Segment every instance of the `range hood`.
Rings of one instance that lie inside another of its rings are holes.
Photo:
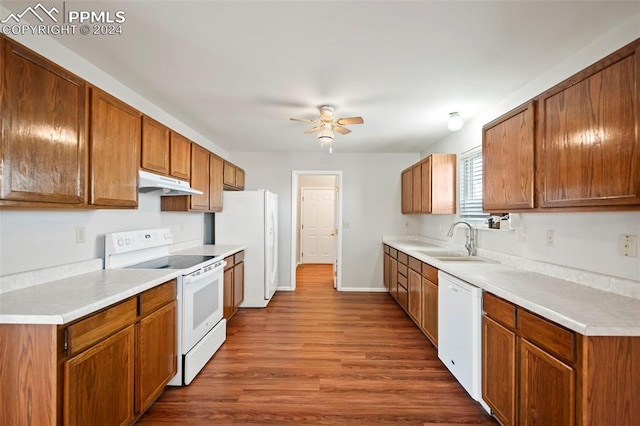
[[[187,195],[200,195],[204,192],[191,188],[189,182],[140,170],[139,173],[139,182],[138,187],[140,192],[146,193],[156,191],[162,196]]]

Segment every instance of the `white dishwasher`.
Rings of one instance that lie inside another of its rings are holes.
[[[439,282],[438,297],[438,357],[452,373],[474,400],[481,401],[481,329],[482,291],[483,290],[439,270],[438,277]]]

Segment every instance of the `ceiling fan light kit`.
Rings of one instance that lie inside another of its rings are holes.
[[[324,105],[319,107],[319,117],[314,120],[297,118],[292,118],[289,120],[302,122],[316,125],[304,132],[306,134],[318,132],[318,139],[322,147],[329,145],[329,152],[332,153],[332,144],[335,138],[335,132],[345,135],[351,132],[351,130],[344,127],[345,125],[360,124],[364,123],[363,117],[349,117],[336,119],[334,116],[334,106]]]
[[[458,112],[453,112],[449,113],[449,118],[447,122],[447,127],[450,131],[454,132],[458,131],[462,128],[464,124],[464,120]]]

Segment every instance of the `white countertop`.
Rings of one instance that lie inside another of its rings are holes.
[[[70,276],[63,277],[53,273],[55,280],[41,283],[41,277],[46,275],[47,270],[17,274],[11,279],[21,283],[22,288],[0,293],[0,324],[65,324],[121,301],[177,277],[181,270],[161,269],[126,269],[92,270],[88,272],[71,264],[68,268],[62,267]],[[195,254],[225,257],[246,249],[244,245],[200,245],[177,251],[172,254]],[[22,281],[35,280],[36,285],[27,285]],[[95,267],[97,262],[91,262],[91,267]],[[75,276],[74,271],[83,271]]]
[[[512,302],[583,335],[600,336],[640,336],[640,300],[542,274],[519,269],[498,263],[441,261],[425,254],[431,251],[447,249],[419,241],[384,239],[384,243],[411,256],[474,285]]]
[[[177,277],[180,271],[173,270],[112,269],[114,270],[100,270],[0,294],[0,323],[9,324],[64,324],[116,303]]]

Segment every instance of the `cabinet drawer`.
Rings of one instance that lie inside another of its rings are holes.
[[[140,315],[145,315],[156,310],[162,306],[168,303],[176,298],[176,280],[174,279],[170,281],[148,290],[140,294],[139,307],[140,305]]]
[[[233,268],[234,264],[234,256],[232,255],[224,258],[226,264],[224,267],[224,269],[225,271],[229,269]]]
[[[521,337],[535,343],[542,348],[554,355],[562,359],[571,363],[575,362],[575,333],[561,326],[551,322],[527,311],[518,307],[518,327]]]
[[[407,289],[402,287],[403,286],[398,286],[397,300],[400,306],[406,311],[408,306],[408,291]]]
[[[67,327],[69,355],[75,354],[91,346],[128,325],[134,323],[137,317],[137,298],[133,297],[112,307],[90,316],[89,317]]]
[[[415,271],[421,274],[422,268],[422,262],[417,259],[413,258],[414,257],[409,257],[409,261],[408,263],[410,268]]]
[[[408,255],[402,252],[398,252],[398,261],[403,264],[406,265],[408,265]]]
[[[385,244],[383,247],[384,247],[384,253],[389,254],[390,254],[390,248],[389,246]]]
[[[424,277],[433,283],[437,285],[438,283],[438,269],[428,264],[424,263],[422,263],[422,276]]]
[[[389,252],[392,258],[397,259],[398,255],[398,251],[395,249],[391,247],[389,248]]]
[[[244,261],[244,251],[240,251],[234,255],[234,264],[236,264]]]
[[[516,329],[516,306],[511,303],[492,294],[491,293],[483,292],[483,311],[490,317],[501,324],[512,329]]]
[[[398,273],[404,276],[405,278],[408,277],[408,268],[406,264],[405,265],[398,263]]]
[[[408,280],[406,276],[398,274],[398,285],[404,287],[405,290],[405,292],[408,287]],[[400,290],[399,288],[398,291]]]

